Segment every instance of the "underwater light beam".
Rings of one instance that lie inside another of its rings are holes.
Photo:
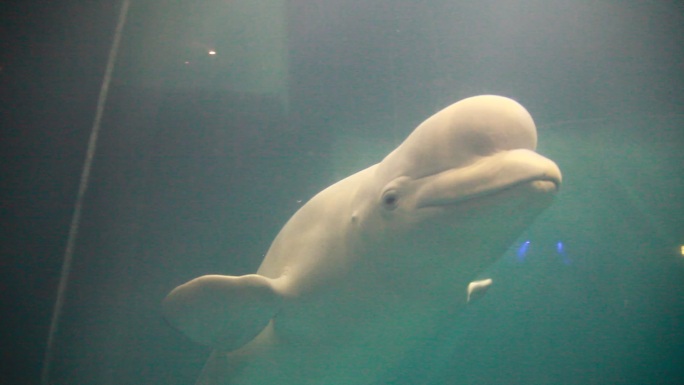
[[[107,99],[109,88],[125,22],[130,4],[130,0],[123,0],[108,59],[98,99],[95,116],[92,127],[80,180],[74,209],[69,230],[59,283],[48,335],[41,374],[41,385],[49,385],[52,360],[54,355],[54,346],[65,299],[66,291],[73,260],[73,256],[79,228],[84,197],[87,190],[101,124],[103,114]]]

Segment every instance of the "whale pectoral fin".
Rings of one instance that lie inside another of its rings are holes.
[[[255,274],[240,276],[207,275],[197,278],[179,286],[170,292],[163,302],[162,309],[165,317],[171,325],[196,342],[226,351],[235,350],[251,340],[264,329],[279,309],[281,298],[273,287],[271,279]]]
[[[490,278],[487,279],[479,280],[471,282],[468,286],[467,291],[467,303],[474,301],[482,297],[490,287],[494,281]]]

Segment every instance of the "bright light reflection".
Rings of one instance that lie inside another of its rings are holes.
[[[207,54],[212,55],[216,55],[216,51],[212,50],[211,50],[207,52],[209,53]]]

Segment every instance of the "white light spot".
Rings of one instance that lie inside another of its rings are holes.
[[[216,51],[212,50],[211,50],[207,52],[209,53],[207,54],[212,55],[216,55]]]

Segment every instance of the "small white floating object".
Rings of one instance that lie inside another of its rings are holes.
[[[482,297],[493,283],[493,280],[490,278],[487,279],[479,280],[471,282],[468,286],[467,291],[467,303],[474,301]]]

